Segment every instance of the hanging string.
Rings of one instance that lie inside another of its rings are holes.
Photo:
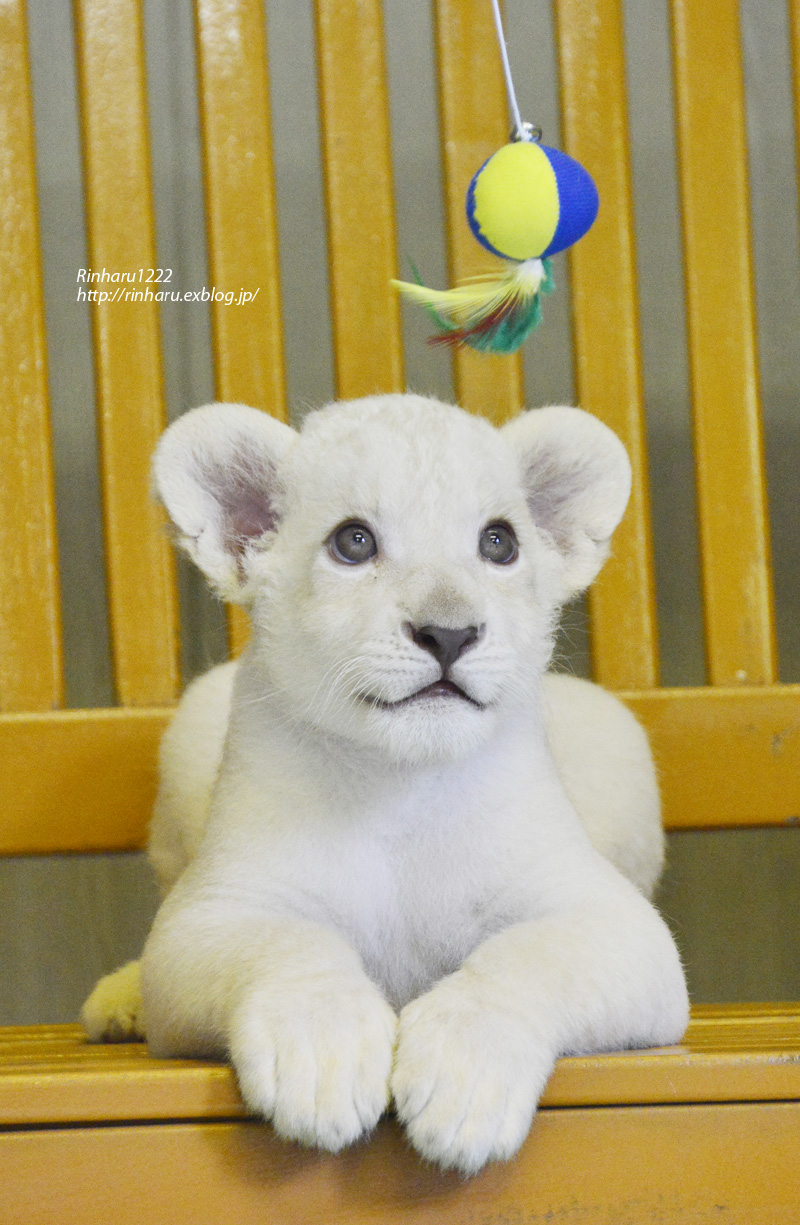
[[[499,0],[492,0],[493,13],[504,74],[509,105],[513,120],[513,140],[533,141],[537,139],[537,130],[530,125],[523,123],[517,101],[512,77],[508,53],[499,4]]]

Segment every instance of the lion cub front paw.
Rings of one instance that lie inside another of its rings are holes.
[[[99,981],[81,1009],[80,1019],[91,1040],[98,1042],[124,1042],[144,1040],[146,1036],[141,991],[139,961],[133,961],[104,977]]]
[[[276,1131],[285,1138],[336,1152],[371,1130],[389,1104],[388,1086],[397,1021],[395,1013],[372,984],[367,981],[335,988],[314,986],[287,991],[265,988],[249,996],[233,1021],[230,1049],[242,1096],[249,1107],[273,1122]]]
[[[411,1142],[423,1156],[441,1166],[472,1174],[489,1161],[513,1157],[528,1133],[538,1100],[554,1063],[546,1044],[538,1043],[520,1016],[480,998],[467,976],[456,974],[407,1006],[400,1016],[395,1064],[391,1086],[398,1116],[404,1124]]]

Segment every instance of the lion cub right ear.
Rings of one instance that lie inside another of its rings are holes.
[[[624,512],[631,489],[631,465],[623,444],[606,425],[589,413],[571,407],[548,407],[523,412],[500,428],[502,433],[517,454],[524,491],[534,523],[549,535],[562,559],[562,599],[568,599],[586,588],[598,572],[609,551],[610,539]]]
[[[296,431],[262,411],[244,405],[216,403],[191,410],[174,422],[161,438],[152,463],[155,490],[179,532],[179,543],[222,597],[234,603],[247,603],[247,582],[256,543],[276,529],[281,515],[283,493],[279,476],[280,462],[298,437]]]

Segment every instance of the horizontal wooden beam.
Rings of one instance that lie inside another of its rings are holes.
[[[665,826],[672,829],[796,824],[800,821],[800,684],[754,687],[668,689],[620,693],[648,731],[659,771]]]
[[[796,1056],[799,1034],[796,1016],[779,1015],[748,1037],[746,1047],[711,1053],[707,1025],[693,1026],[681,1047],[559,1061],[529,1135],[515,1159],[493,1164],[471,1179],[421,1161],[392,1117],[382,1120],[368,1141],[333,1155],[282,1142],[271,1127],[243,1117],[232,1073],[222,1065],[148,1059],[144,1046],[88,1047],[77,1028],[46,1032],[0,1031],[0,1123],[0,1165],[7,1225],[47,1225],[62,1218],[65,1202],[81,1225],[204,1224],[231,1219],[242,1225],[289,1220],[301,1225],[325,1221],[327,1225],[461,1225],[468,1221],[579,1221],[584,1225],[607,1225],[608,1220],[796,1223],[797,1185],[796,1156],[800,1135],[800,1068]],[[724,1047],[734,1039],[723,1016],[717,1026]],[[599,1095],[594,1073],[606,1065],[610,1072]]]
[[[145,1044],[89,1044],[80,1025],[40,1026],[0,1028],[0,1127],[77,1124],[97,1121],[230,1119],[248,1116],[230,1067],[191,1060],[150,1058]],[[799,1099],[800,1095],[800,1005],[793,1004],[695,1006],[684,1042],[675,1047],[559,1059],[541,1102],[544,1107],[601,1106]]]
[[[155,790],[158,741],[171,713],[171,708],[132,708],[0,716],[0,776],[4,781],[4,802],[0,822],[0,853],[15,854],[139,849],[143,847]],[[647,728],[658,764],[666,825],[672,829],[796,824],[800,818],[800,684],[757,688],[698,688],[627,692],[620,695]]]
[[[141,850],[155,795],[158,744],[172,709],[120,708],[110,709],[62,711],[51,714],[7,715],[0,719],[0,775],[3,779],[4,800],[0,817],[0,854],[41,854],[67,852]]]

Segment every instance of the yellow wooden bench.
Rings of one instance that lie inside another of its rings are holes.
[[[12,1223],[337,1222],[581,1222],[797,1222],[800,1218],[800,1004],[697,1009],[685,1044],[676,1049],[561,1060],[529,1139],[517,1159],[466,1182],[421,1166],[390,1119],[370,1142],[334,1158],[289,1147],[243,1113],[229,1069],[183,1061],[151,1061],[142,1046],[87,1046],[76,1026],[9,1029],[0,1035],[0,1221]],[[594,675],[628,701],[649,729],[661,768],[666,820],[671,828],[784,824],[800,810],[799,686],[777,684],[759,412],[737,0],[672,0],[674,66],[708,686],[660,689],[644,434],[620,0],[555,0],[564,145],[597,179],[604,209],[570,262],[578,400],[624,437],[637,470],[632,505],[590,601]],[[178,619],[172,558],[148,492],[148,460],[164,421],[158,310],[154,303],[95,303],[92,310],[111,643],[117,708],[63,711],[59,586],[24,0],[0,4],[0,316],[2,412],[0,416],[0,775],[3,789],[0,847],[6,854],[134,849],[143,845],[154,784],[155,748],[178,690]],[[211,282],[221,286],[259,285],[258,300],[235,310],[212,306],[216,394],[286,416],[280,294],[262,0],[196,0],[196,22]],[[395,228],[381,11],[377,0],[315,0],[336,382],[342,397],[404,387],[399,307],[387,284],[396,271]],[[75,0],[90,264],[122,270],[155,265],[141,10],[139,0]],[[476,166],[506,139],[506,105],[488,4],[481,0],[434,0],[435,37],[451,277],[473,273],[482,260],[461,219],[465,187]],[[453,359],[459,402],[500,422],[523,406],[521,362],[462,352]],[[800,6],[793,0],[795,80],[800,82]],[[247,628],[231,619],[234,650]]]

